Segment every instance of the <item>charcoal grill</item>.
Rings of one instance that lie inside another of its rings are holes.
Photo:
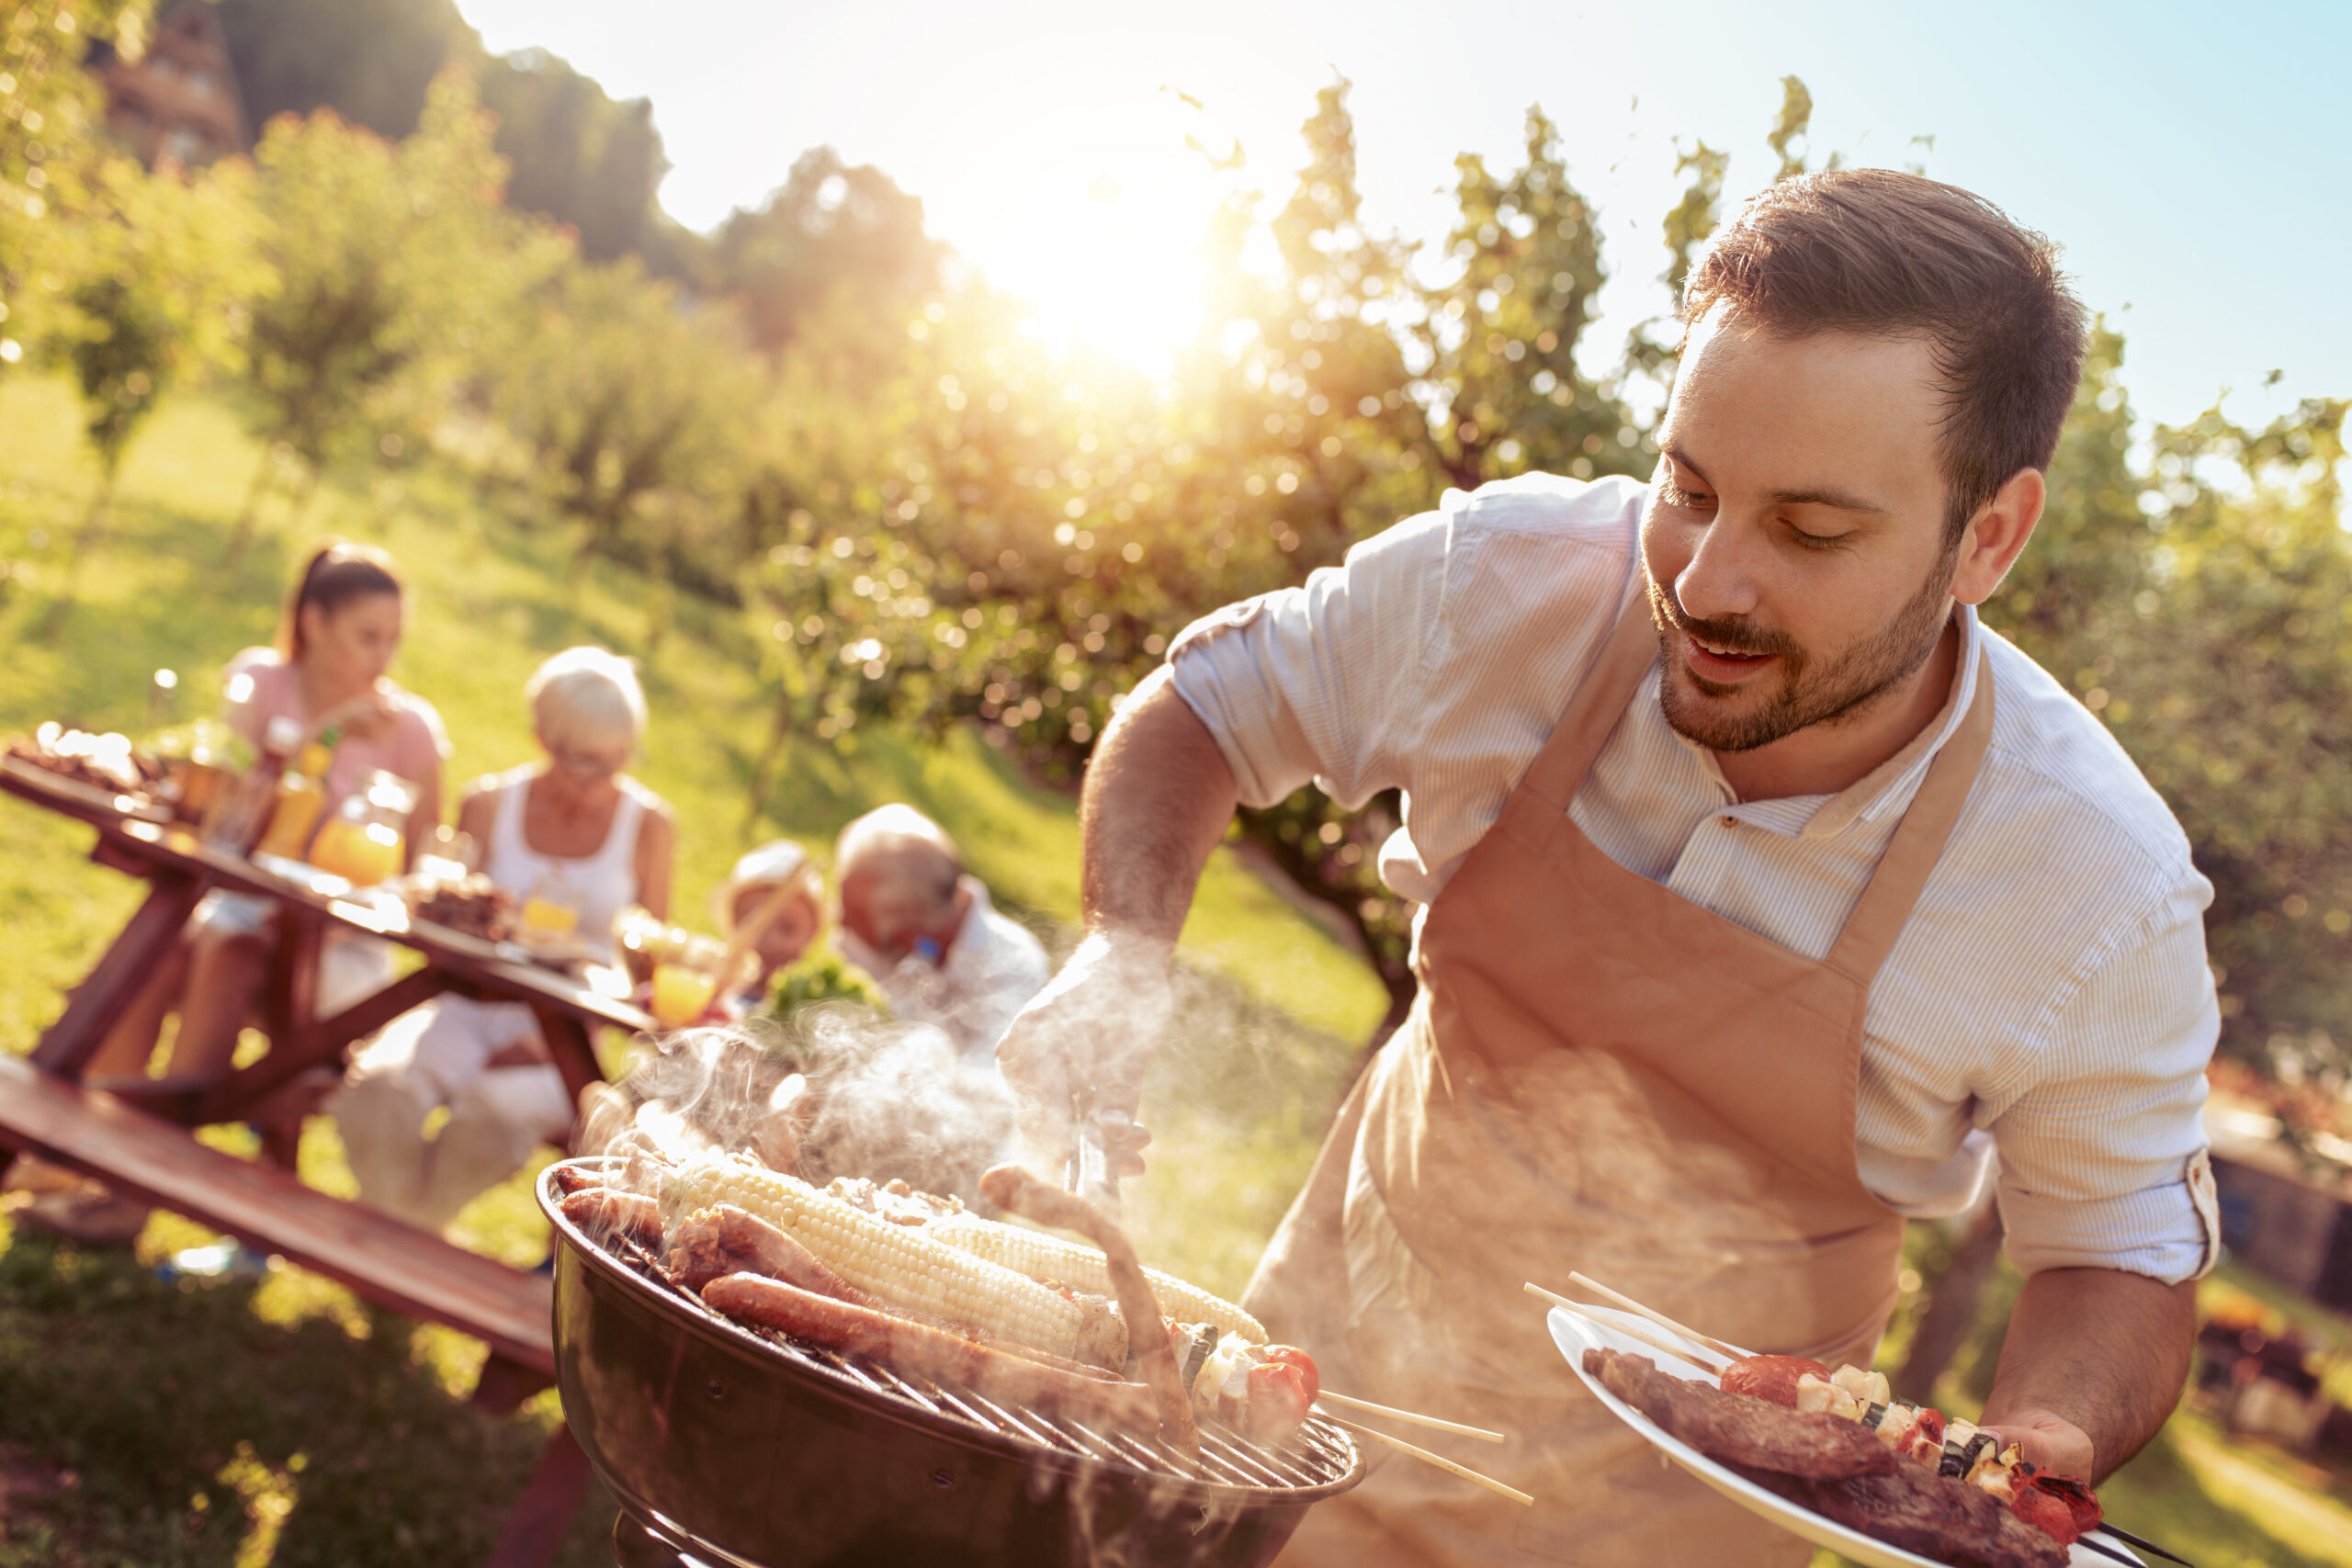
[[[1353,1486],[1363,1474],[1363,1461],[1345,1431],[1315,1416],[1278,1446],[1204,1425],[1197,1459],[1140,1436],[1100,1429],[893,1371],[883,1364],[737,1325],[668,1284],[650,1257],[621,1237],[595,1238],[563,1217],[552,1167],[537,1189],[558,1237],[553,1326],[565,1420],[621,1507],[615,1551],[623,1568],[705,1563],[714,1568],[847,1568],[847,1564],[1012,1564],[1024,1568],[1253,1568],[1272,1559],[1313,1503]]]

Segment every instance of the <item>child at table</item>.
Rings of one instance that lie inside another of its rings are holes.
[[[484,847],[483,872],[524,907],[562,911],[584,957],[610,964],[614,918],[634,904],[667,918],[675,834],[668,806],[623,771],[636,753],[647,718],[644,697],[629,662],[596,648],[575,648],[548,660],[525,687],[544,760],[478,782],[461,804],[458,827]],[[572,1123],[572,1105],[528,1007],[515,1002],[481,1003],[446,994],[396,1019],[359,1052],[345,1080],[324,1107],[336,1117],[363,1201],[426,1229],[443,1229],[472,1197],[520,1168],[539,1142],[562,1142]],[[436,1138],[425,1135],[427,1116],[445,1105],[449,1113]]]

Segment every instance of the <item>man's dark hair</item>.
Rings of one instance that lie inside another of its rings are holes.
[[[1683,302],[1686,331],[1717,306],[1778,337],[1802,338],[1826,332],[1925,338],[1949,396],[1939,446],[1949,493],[1948,539],[1955,544],[1970,519],[2019,468],[2047,468],[2078,385],[2086,346],[2086,313],[2057,266],[2055,247],[1972,193],[1912,174],[1849,168],[1786,179],[1752,197],[1723,231],[1690,276]]]

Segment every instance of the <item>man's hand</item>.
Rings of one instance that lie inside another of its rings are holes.
[[[2027,1279],[2011,1316],[1982,1425],[2018,1439],[2026,1457],[2060,1473],[2095,1484],[2137,1452],[2170,1415],[2184,1384],[2195,1336],[2194,1287],[2103,1268],[2046,1269]]]
[[[2092,1439],[2081,1428],[2062,1417],[2047,1412],[2018,1411],[1996,1426],[1980,1429],[1997,1433],[1996,1451],[2006,1451],[2012,1442],[2019,1446],[2021,1458],[2053,1474],[2090,1483],[2098,1460]]]
[[[1109,726],[1090,763],[1080,805],[1081,904],[1089,935],[1059,974],[1012,1022],[998,1047],[998,1062],[1016,1098],[1023,1165],[1059,1184],[1069,1154],[1073,1103],[1085,1094],[1093,1111],[1136,1111],[1144,1069],[1170,1017],[1169,965],[1204,865],[1232,818],[1236,801],[1235,780],[1212,735],[1177,693],[1165,665],[1138,685]],[[1121,1128],[1102,1123],[1113,1176],[1139,1175],[1148,1133],[1131,1122]]]
[[[997,1049],[998,1063],[1015,1097],[1023,1165],[1058,1184],[1070,1149],[1073,1109],[1083,1095],[1096,1111],[1136,1111],[1143,1073],[1168,1023],[1171,1008],[1167,949],[1156,941],[1099,933],[1086,939],[1054,980],[1016,1017]],[[1150,1134],[1134,1123],[1110,1150],[1114,1176],[1134,1176],[1144,1169],[1139,1152]]]

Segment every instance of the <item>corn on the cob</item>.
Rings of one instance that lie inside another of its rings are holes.
[[[853,1207],[797,1179],[730,1159],[707,1158],[680,1167],[664,1196],[675,1213],[729,1202],[778,1226],[853,1285],[921,1314],[1029,1345],[1069,1359],[1077,1350],[1081,1314],[1077,1305],[1013,1270],[933,1239],[926,1228],[895,1224]]]
[[[985,1219],[967,1212],[937,1222],[925,1228],[942,1241],[1035,1280],[1054,1280],[1080,1292],[1102,1296],[1114,1293],[1101,1250],[1043,1232]],[[1182,1323],[1207,1323],[1250,1344],[1265,1344],[1266,1330],[1246,1311],[1177,1278],[1147,1267],[1145,1273],[1161,1314]]]

